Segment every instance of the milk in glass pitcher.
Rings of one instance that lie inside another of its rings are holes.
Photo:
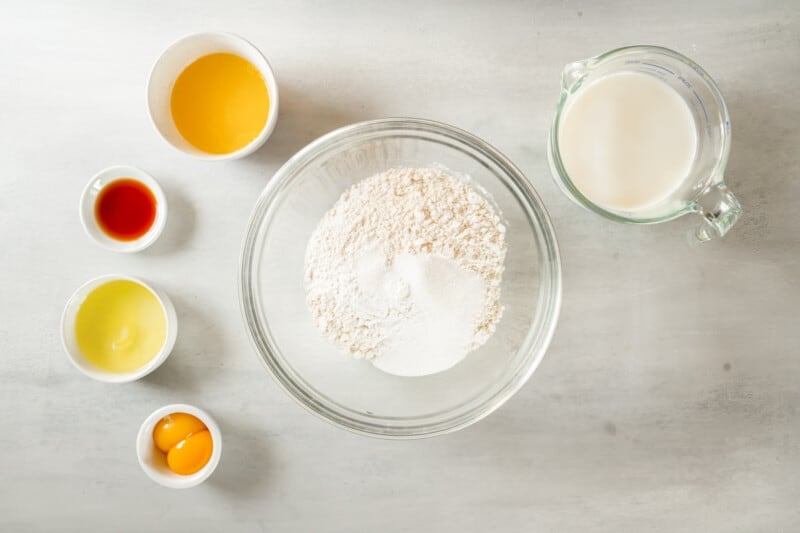
[[[701,67],[686,57],[668,49],[651,46],[632,46],[611,51],[597,57],[568,64],[562,74],[562,90],[550,136],[548,153],[554,178],[565,193],[579,205],[614,221],[645,224],[663,222],[688,213],[697,213],[703,218],[695,236],[702,241],[723,236],[735,223],[741,211],[739,202],[726,186],[723,177],[730,147],[730,123],[727,108],[716,84]]]

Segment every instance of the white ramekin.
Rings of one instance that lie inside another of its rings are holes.
[[[189,404],[171,404],[157,409],[147,417],[141,426],[137,436],[136,449],[139,463],[144,471],[153,481],[168,488],[181,489],[193,487],[205,481],[215,470],[220,460],[222,451],[222,439],[219,427],[215,420],[205,411]],[[211,435],[213,446],[212,454],[207,464],[196,473],[188,475],[179,475],[168,468],[165,454],[154,445],[153,431],[157,422],[166,416],[175,413],[186,413],[196,416],[205,424]]]
[[[147,90],[147,104],[150,117],[158,133],[168,144],[189,155],[206,160],[226,160],[237,159],[250,154],[262,146],[272,133],[277,122],[279,106],[278,87],[272,68],[264,56],[253,44],[239,36],[230,33],[210,32],[189,35],[177,41],[167,48],[155,63],[150,74]],[[249,61],[261,74],[266,84],[270,100],[270,107],[266,123],[258,136],[243,148],[227,154],[210,154],[197,149],[184,139],[177,129],[172,118],[170,105],[172,89],[177,78],[185,68],[199,58],[213,53],[230,53],[235,54]]]
[[[61,327],[61,333],[62,343],[71,363],[81,372],[92,379],[109,383],[120,383],[129,382],[142,378],[155,370],[166,360],[173,348],[177,337],[177,316],[173,305],[167,294],[137,278],[123,275],[105,275],[90,280],[75,291],[68,301],[62,316]],[[110,372],[98,368],[87,359],[78,347],[75,330],[75,323],[78,311],[86,298],[96,287],[115,280],[125,280],[140,284],[156,296],[165,315],[166,325],[166,338],[159,352],[146,364],[135,371],[124,373]]]

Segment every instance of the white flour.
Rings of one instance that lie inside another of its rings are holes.
[[[502,313],[499,298],[505,252],[504,227],[488,202],[469,186],[438,169],[392,169],[362,181],[347,190],[320,222],[311,238],[306,252],[305,279],[307,302],[319,329],[345,353],[370,359],[376,367],[391,374],[413,376],[432,374],[452,367],[491,336]]]

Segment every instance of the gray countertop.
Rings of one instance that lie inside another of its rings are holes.
[[[320,531],[787,532],[800,530],[800,171],[800,5],[796,2],[413,2],[29,2],[4,2],[0,19],[0,240],[4,253],[0,275],[0,531]],[[236,286],[240,245],[255,198],[281,163],[316,136],[352,122],[384,116],[418,116],[449,122],[487,139],[523,168],[548,207],[560,241],[564,273],[563,312],[550,350],[527,386],[491,417],[457,434],[421,441],[383,441],[347,434],[304,412],[268,378],[250,347],[240,315]],[[618,226],[579,209],[559,192],[548,174],[546,140],[563,64],[627,44],[656,43],[685,53],[705,67],[721,86],[732,115],[733,142],[727,180],[744,205],[744,216],[725,239],[702,246],[689,244],[686,235],[696,221],[686,219],[651,227]],[[242,161],[216,163],[193,160],[166,146],[149,123],[143,98],[147,75],[157,55],[178,36],[210,29],[232,30],[253,41],[273,63],[280,84],[282,108],[276,132],[262,150]],[[165,288],[177,307],[181,329],[175,350],[163,367],[142,381],[120,386],[92,382],[70,366],[59,343],[59,315],[72,290],[90,278],[111,271],[141,276]],[[140,165],[163,183],[170,201],[170,219],[162,239],[146,253],[119,256],[101,249],[85,237],[76,213],[80,191],[93,173],[112,164]],[[212,411],[221,424],[226,448],[219,469],[206,484],[188,491],[170,491],[152,483],[138,467],[133,443],[140,423],[154,408],[175,400],[196,404]]]

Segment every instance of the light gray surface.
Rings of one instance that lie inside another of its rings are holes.
[[[800,99],[800,8],[796,2],[611,2],[556,2],[459,5],[429,1],[396,3],[306,2],[123,3],[5,2],[0,13],[0,290],[0,530],[139,531],[322,531],[787,532],[800,530],[800,312],[800,175]],[[236,282],[240,244],[255,197],[281,163],[317,135],[354,121],[399,114],[447,121],[484,137],[510,156],[530,177],[552,215],[561,244],[565,286],[562,318],[550,351],[530,382],[507,405],[478,425],[451,436],[416,442],[386,442],[347,434],[305,413],[266,376],[249,345],[240,317]],[[692,56],[714,76],[728,100],[734,130],[728,181],[746,209],[741,220],[725,240],[700,247],[688,245],[685,236],[695,221],[683,220],[656,227],[625,227],[601,220],[569,203],[550,180],[544,146],[563,64],[630,43],[663,44]],[[145,115],[144,90],[149,68],[162,49],[183,34],[210,29],[232,30],[252,40],[271,60],[281,87],[281,116],[274,137],[253,157],[229,163],[198,163],[161,142]],[[85,280],[108,271],[139,275],[162,286],[175,300],[181,328],[175,351],[160,371],[138,383],[115,387],[89,381],[70,366],[59,345],[60,310],[73,290]],[[76,215],[80,190],[93,173],[112,164],[137,164],[161,181],[170,199],[170,220],[160,241],[144,254],[123,257],[100,249],[84,235]],[[212,410],[223,428],[225,447],[219,470],[204,486],[180,493],[156,486],[139,470],[133,444],[140,422],[156,407],[177,400]]]

